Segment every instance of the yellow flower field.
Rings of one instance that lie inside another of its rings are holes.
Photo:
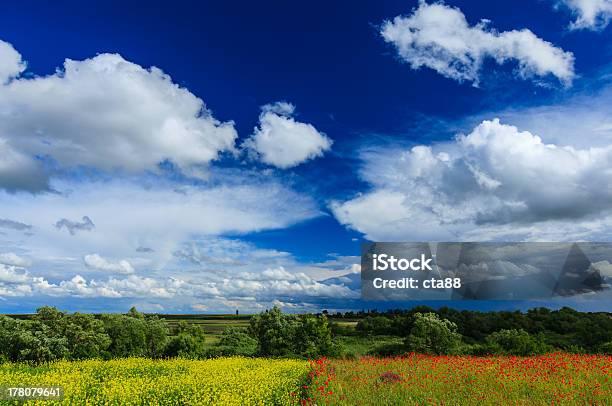
[[[63,386],[65,395],[63,402],[51,401],[32,401],[28,404],[153,405],[205,405],[209,404],[228,405],[286,405],[292,403],[291,392],[299,388],[309,370],[309,362],[297,360],[282,360],[256,359],[235,357],[210,360],[153,360],[133,358],[105,361],[91,360],[74,362],[62,361],[36,367],[9,363],[0,365],[0,385]]]

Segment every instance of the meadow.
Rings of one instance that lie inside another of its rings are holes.
[[[612,315],[608,313],[582,313],[566,308],[555,311],[536,309],[526,312],[458,312],[444,307],[436,312],[420,307],[406,311],[336,315],[287,314],[276,308],[254,315],[149,315],[131,309],[127,314],[87,314],[62,312],[54,308],[42,307],[34,315],[0,316],[0,386],[64,386],[64,402],[39,401],[38,404],[181,405],[211,404],[220,405],[420,405],[491,404],[536,405],[567,404],[612,405]]]
[[[405,355],[396,357],[378,358],[298,360],[233,357],[210,360],[194,360],[176,359],[156,360],[133,358],[111,360],[61,361],[36,366],[14,363],[0,364],[0,385],[63,385],[65,393],[64,401],[37,401],[28,404],[195,405],[213,404],[218,405],[437,405],[477,404],[554,405],[572,404],[607,405],[612,397],[612,357],[600,355],[575,355],[556,353],[529,357],[499,356],[493,357]]]
[[[575,355],[557,353],[528,357],[501,356],[489,357],[455,356],[432,356],[417,354],[386,358],[364,357],[357,360],[333,360],[323,359],[312,361],[307,394],[302,400],[302,404],[361,405],[402,405],[406,404],[433,405],[563,405],[608,405],[612,403],[612,357],[601,355]]]

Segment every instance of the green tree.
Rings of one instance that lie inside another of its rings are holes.
[[[165,355],[171,357],[200,358],[205,355],[205,335],[203,330],[198,326],[181,321],[177,329],[177,334],[169,339],[165,349]]]
[[[461,340],[460,335],[456,332],[457,326],[453,323],[445,319],[440,319],[438,315],[434,313],[415,313],[413,326],[409,335],[404,342],[409,351],[431,354],[452,354],[457,352]]]
[[[143,320],[136,317],[132,317],[120,314],[103,314],[102,319],[105,330],[111,341],[108,351],[110,357],[119,357],[142,356],[146,355],[146,337],[145,324]]]
[[[168,339],[168,328],[165,320],[161,319],[157,316],[147,316],[144,320],[146,356],[153,358],[157,358],[163,356]]]
[[[294,355],[306,357],[311,357],[336,355],[342,352],[340,345],[333,341],[331,327],[325,314],[317,316],[308,314],[299,316],[284,313],[277,307],[273,308],[251,318],[249,333],[258,341],[258,354],[264,356],[287,356]]]
[[[294,353],[296,334],[298,323],[297,317],[293,315],[284,315],[279,308],[275,306],[274,308],[254,316],[250,319],[250,332],[258,341],[259,346],[258,353],[265,356],[281,356]]]
[[[67,340],[70,358],[75,359],[101,358],[106,352],[112,341],[104,329],[104,323],[90,314],[74,313],[66,317],[65,329],[64,334]]]
[[[256,355],[258,348],[258,343],[256,339],[249,335],[247,330],[243,328],[233,327],[229,327],[224,330],[219,341],[215,346],[213,353],[217,355],[230,356],[235,355],[248,356],[252,356]]]
[[[523,329],[505,329],[493,333],[488,336],[486,340],[488,349],[492,352],[497,354],[518,355],[522,356],[542,354],[551,351],[551,347],[545,344],[541,336],[532,336]]]
[[[324,314],[319,316],[308,314],[300,316],[295,335],[295,347],[293,352],[306,357],[313,358],[325,355],[331,355],[335,350],[330,328],[327,317]]]

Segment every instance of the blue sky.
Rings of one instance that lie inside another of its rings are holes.
[[[55,304],[67,310],[121,311],[134,304],[148,311],[186,312],[255,311],[277,304],[291,311],[399,306],[359,301],[359,248],[362,241],[610,240],[612,223],[612,113],[610,0],[543,0],[510,2],[450,1],[445,3],[397,1],[373,2],[183,2],[178,6],[165,3],[125,2],[6,5],[0,16],[0,171],[0,312],[31,311],[41,304]],[[453,303],[457,306],[486,308],[525,307],[530,303]],[[577,305],[582,308],[605,308],[611,301],[607,298]]]

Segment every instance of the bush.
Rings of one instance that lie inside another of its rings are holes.
[[[243,328],[231,327],[225,329],[217,345],[209,352],[209,356],[232,356],[236,355],[245,356],[254,356],[257,352],[258,348],[258,344],[257,340],[249,335],[247,330]]]
[[[545,343],[542,336],[531,336],[527,331],[520,329],[508,329],[492,333],[486,338],[487,346],[492,353],[499,354],[524,356],[541,354],[552,351],[554,349]]]
[[[258,355],[267,356],[287,356],[296,355],[306,357],[335,356],[343,353],[342,346],[333,341],[330,327],[326,316],[304,315],[299,316],[285,314],[277,307],[273,308],[251,318],[249,332],[258,341]]]
[[[434,313],[416,313],[414,316],[414,322],[410,334],[405,341],[405,345],[409,351],[430,354],[453,354],[457,353],[460,342],[461,342],[460,335],[456,333],[457,327],[455,324],[445,319],[440,319],[438,315]]]
[[[168,330],[165,321],[155,316],[145,316],[132,307],[126,315],[120,314],[104,314],[101,318],[104,329],[110,340],[110,344],[106,353],[107,357],[119,357],[142,356],[153,358],[157,358],[162,356],[166,345]]]
[[[176,336],[171,337],[166,346],[165,351],[165,355],[169,357],[180,357],[193,359],[202,358],[206,355],[205,346],[205,335],[203,330],[199,326],[187,323],[183,321],[179,323],[179,324]]]
[[[612,340],[611,342],[605,343],[599,346],[598,348],[598,352],[602,354],[612,355]]]

